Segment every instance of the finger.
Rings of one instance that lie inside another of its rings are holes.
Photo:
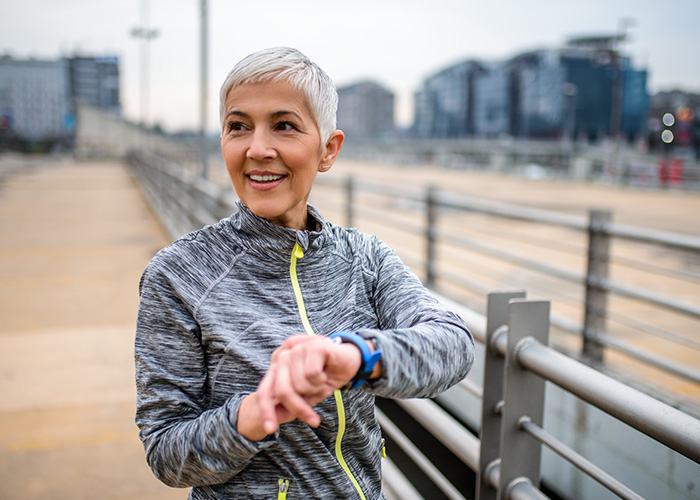
[[[320,418],[309,403],[296,391],[291,381],[289,366],[284,364],[277,367],[276,375],[275,379],[274,392],[279,403],[292,415],[313,427],[320,425]]]
[[[313,342],[315,337],[307,335],[292,335],[285,340],[275,351],[273,354],[282,352],[293,349],[298,346],[309,342]]]
[[[290,364],[289,366],[291,381],[296,391],[303,396],[312,395],[320,392],[327,380],[327,376],[324,371],[325,357],[322,346],[317,342],[311,342],[298,346],[290,352]]]
[[[276,368],[272,365],[261,381],[256,391],[257,395],[257,400],[264,431],[268,434],[274,434],[280,422],[278,418],[278,414],[276,410],[277,402],[274,396],[274,381],[276,377]]]

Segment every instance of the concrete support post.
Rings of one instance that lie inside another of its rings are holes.
[[[588,241],[588,258],[586,278],[584,328],[583,326],[583,355],[590,362],[598,363],[603,361],[604,346],[596,340],[597,336],[605,331],[606,327],[607,305],[607,291],[604,285],[608,277],[610,238],[608,229],[612,216],[610,211],[592,210],[589,214]]]
[[[346,227],[350,228],[354,226],[354,192],[355,190],[353,176],[348,176],[345,181],[345,187],[346,203],[345,207],[346,223]]]
[[[426,226],[425,230],[426,240],[426,286],[433,287],[436,281],[436,274],[435,263],[436,257],[437,219],[436,188],[433,186],[429,186],[426,193]]]

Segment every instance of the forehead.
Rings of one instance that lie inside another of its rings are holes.
[[[225,109],[227,114],[233,111],[248,113],[275,113],[286,110],[311,118],[311,111],[305,94],[286,81],[267,82],[242,84],[229,90],[225,103]]]

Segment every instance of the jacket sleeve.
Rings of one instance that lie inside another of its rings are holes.
[[[365,329],[357,332],[365,338],[372,338],[375,344],[382,352],[382,378],[364,385],[365,390],[379,396],[390,398],[420,398],[437,396],[466,377],[474,361],[474,339],[461,318],[445,308],[420,282],[416,275],[402,263],[394,251],[379,242],[375,254],[378,258],[376,271],[377,277],[374,299],[375,310],[379,320],[379,329]]]
[[[142,276],[140,301],[135,342],[135,361],[137,396],[136,421],[146,453],[147,462],[158,479],[172,487],[185,487],[225,482],[243,469],[258,452],[274,442],[273,436],[261,442],[250,442],[236,431],[238,410],[244,395],[234,395],[222,407],[206,410],[205,386],[207,372],[199,328],[190,307],[175,290],[170,280],[151,265]]]

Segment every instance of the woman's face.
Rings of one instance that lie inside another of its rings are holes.
[[[257,215],[275,224],[299,230],[307,229],[307,199],[319,168],[333,164],[343,142],[343,134],[339,131],[334,132],[326,144],[322,144],[319,131],[303,93],[295,89],[286,81],[241,85],[231,90],[226,99],[225,106],[226,112],[221,139],[222,154],[235,190],[241,201]]]

